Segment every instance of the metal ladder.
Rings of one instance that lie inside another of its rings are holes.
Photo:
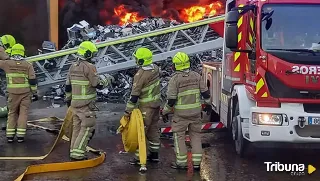
[[[145,33],[128,36],[123,38],[96,43],[99,50],[97,57],[95,57],[96,66],[99,74],[116,72],[134,67],[135,63],[132,59],[132,54],[137,47],[146,47],[152,50],[154,55],[153,61],[157,62],[165,60],[170,57],[174,56],[175,52],[182,51],[191,55],[207,51],[221,49],[223,45],[223,39],[210,28],[208,24],[224,20],[224,15],[195,22],[157,30]],[[54,85],[64,83],[69,67],[76,59],[75,55],[77,48],[69,49],[28,57],[26,61],[33,62],[39,84],[40,89]],[[53,63],[53,66],[46,66],[45,62],[49,62]]]

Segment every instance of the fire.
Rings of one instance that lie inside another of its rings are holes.
[[[126,10],[124,5],[121,5],[116,8],[114,8],[114,13],[118,16],[120,20],[119,24],[122,25],[128,22],[132,23],[133,22],[137,22],[143,20],[144,18],[139,16],[137,12],[129,12]]]
[[[180,16],[181,19],[186,22],[193,22],[198,20],[203,19],[204,16],[214,16],[217,12],[217,10],[222,10],[220,9],[224,7],[223,6],[221,2],[216,2],[208,5],[202,6],[193,6],[188,8],[182,9]]]
[[[180,12],[176,20],[182,21],[185,22],[192,22],[200,20],[204,18],[204,16],[213,16],[220,12],[224,10],[224,6],[221,2],[217,1],[210,4],[204,5],[199,5],[193,6],[186,8],[180,9],[179,12]],[[122,4],[115,8],[114,9],[115,17],[116,15],[119,19],[119,25],[123,25],[127,23],[137,22],[142,20],[146,17],[139,16],[141,15],[137,12],[133,12],[128,9],[126,9],[125,5]],[[165,10],[163,10],[162,15],[164,17],[170,19],[174,19],[172,15]],[[107,12],[100,12],[100,16],[103,15],[102,17],[108,17]],[[107,21],[106,21],[107,24],[111,22]]]

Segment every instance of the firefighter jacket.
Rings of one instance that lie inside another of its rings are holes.
[[[5,60],[9,59],[9,57],[7,53],[6,53],[4,48],[0,46],[0,60]]]
[[[201,106],[200,98],[201,94],[205,99],[210,99],[210,94],[201,75],[196,72],[187,70],[188,71],[177,71],[170,80],[168,84],[167,97],[168,100],[163,110],[163,114],[167,114],[173,112],[174,112],[174,115],[181,117],[187,117],[200,116],[202,107]]]
[[[70,68],[67,76],[66,85],[65,91],[66,91],[67,100],[71,100],[71,106],[75,108],[79,108],[90,104],[91,103],[95,102],[96,96],[96,88],[101,89],[101,86],[98,74],[95,66],[87,61],[78,61],[74,63],[73,63]]]
[[[31,93],[36,94],[37,90],[37,81],[34,69],[31,63],[28,62],[23,60],[12,60],[8,59],[10,60],[0,60],[0,69],[4,70],[6,74],[7,86],[7,90],[9,93],[16,94],[23,94],[29,92],[33,92]]]
[[[126,108],[126,112],[131,112],[136,106],[143,107],[157,108],[160,107],[160,71],[159,67],[153,64],[150,65],[145,67],[141,67],[135,75],[133,80],[133,84],[131,93],[131,97],[127,104]]]

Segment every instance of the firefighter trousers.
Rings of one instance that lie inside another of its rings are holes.
[[[70,157],[74,159],[83,159],[85,158],[86,148],[88,143],[90,139],[92,139],[94,133],[96,121],[96,113],[90,109],[90,105],[86,105],[86,106],[78,108],[72,108],[73,118],[73,123],[72,136],[70,146]]]
[[[149,154],[152,153],[158,153],[160,148],[160,134],[158,126],[158,124],[160,113],[160,108],[141,107],[139,108],[142,114],[144,122],[146,138],[147,142],[146,142]],[[135,155],[138,160],[139,156],[139,151],[137,150],[135,154]]]
[[[24,138],[25,137],[27,125],[28,111],[31,104],[31,93],[29,92],[27,93],[19,94],[15,94],[9,93],[8,96],[8,109],[9,109],[7,122],[6,133],[7,138],[13,138],[15,135],[20,138]]]
[[[184,118],[176,116],[173,117],[172,124],[172,128],[174,139],[174,144],[176,156],[176,164],[180,166],[187,166],[187,151],[188,153],[187,147],[185,141],[185,132],[188,130],[189,135],[192,149],[192,161],[194,166],[199,166],[201,162],[202,158],[202,153],[201,132],[201,119],[200,115],[198,116],[188,118]]]

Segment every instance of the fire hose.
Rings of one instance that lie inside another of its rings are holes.
[[[134,109],[131,114],[130,119],[129,119],[124,116],[122,117],[120,121],[120,125],[117,131],[117,133],[121,133],[122,135],[122,139],[125,151],[127,152],[134,153],[139,149],[139,157],[141,168],[140,166],[140,171],[146,171],[146,161],[147,157],[146,146],[145,134],[144,125],[142,114],[140,110],[138,109]]]
[[[28,121],[28,126],[34,127],[38,128],[43,129],[50,133],[56,134],[58,135],[53,145],[48,153],[42,156],[28,157],[0,157],[0,160],[42,160],[46,158],[50,154],[51,154],[56,147],[56,145],[60,140],[70,141],[68,136],[71,135],[72,125],[72,113],[71,109],[68,109],[66,116],[63,120],[56,117],[51,117],[33,121]],[[98,157],[87,160],[82,161],[68,162],[46,163],[46,164],[31,165],[26,168],[25,172],[20,175],[15,181],[22,181],[26,175],[41,173],[61,171],[74,170],[78,169],[89,168],[97,166],[104,162],[106,153],[87,146],[87,151],[92,153],[99,156]],[[39,122],[48,122],[50,121],[64,121],[60,129],[61,130],[56,129],[52,129],[34,124],[32,123]]]

